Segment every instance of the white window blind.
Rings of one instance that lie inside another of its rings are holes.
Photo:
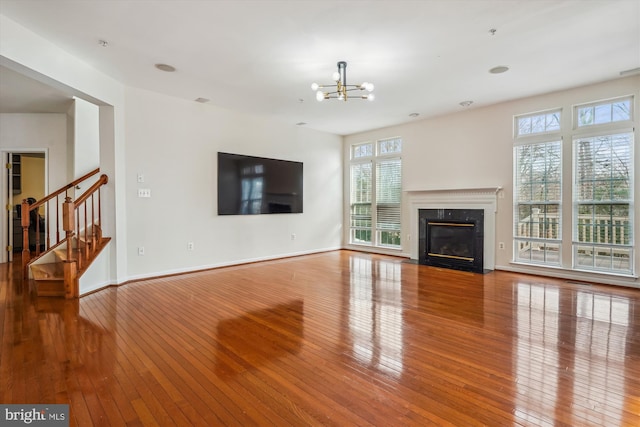
[[[375,144],[370,142],[351,145],[350,182],[350,244],[364,244],[383,247],[400,248],[401,222],[402,171],[401,166],[402,139],[398,138],[391,138],[377,141]]]
[[[376,227],[379,243],[382,245],[397,245],[396,240],[399,236],[401,223],[401,159],[378,160],[376,170],[376,208],[377,216]]]

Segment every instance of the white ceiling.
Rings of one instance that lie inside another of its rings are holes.
[[[419,119],[461,110],[460,101],[474,100],[470,108],[620,77],[620,72],[640,67],[640,0],[372,0],[368,1],[288,0],[166,0],[124,1],[106,0],[44,1],[0,0],[0,13],[31,30],[126,85],[142,88],[189,100],[202,97],[219,106],[265,116],[291,124],[305,122],[307,127],[343,135],[410,121],[409,113],[420,113]],[[52,105],[42,102],[38,109],[60,108],[58,92],[42,87],[29,95],[25,79],[4,68],[0,70],[0,104],[2,112],[32,109],[39,89]],[[338,60],[346,60],[348,83],[374,82],[376,101],[316,101],[310,83],[330,83]],[[167,63],[177,68],[176,73],[164,73],[153,68],[155,63]],[[503,64],[511,69],[503,74],[491,74],[487,70]],[[110,46],[102,48],[97,41],[106,40]]]

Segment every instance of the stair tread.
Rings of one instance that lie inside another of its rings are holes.
[[[45,263],[43,264],[35,264],[30,266],[33,276],[34,280],[64,280],[64,274],[62,269],[60,263]]]

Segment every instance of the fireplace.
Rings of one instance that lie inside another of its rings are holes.
[[[427,265],[480,273],[484,273],[483,261],[484,239],[484,210],[480,209],[419,209],[418,215],[419,219],[419,263]]]

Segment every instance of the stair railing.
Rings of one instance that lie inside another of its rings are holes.
[[[74,201],[68,196],[63,204],[63,229],[65,233],[66,247],[66,258],[63,265],[64,276],[65,298],[77,298],[79,294],[79,285],[78,281],[79,273],[91,259],[91,255],[95,253],[102,242],[101,194],[99,189],[108,183],[108,176],[103,174],[93,185]],[[89,216],[89,207],[91,212]]]
[[[34,252],[36,257],[40,256],[42,252],[47,251],[51,248],[61,243],[67,236],[60,233],[64,231],[62,220],[62,211],[64,203],[69,197],[69,190],[74,189],[81,183],[99,173],[99,168],[98,168],[73,181],[30,205],[26,198],[21,202],[21,208],[22,246],[22,265],[26,277],[26,268],[31,259],[31,252],[30,247],[34,247]],[[41,224],[39,211],[42,206],[44,213],[44,225]],[[33,236],[30,240],[29,230],[31,226]],[[41,234],[44,234],[44,241],[41,241]],[[35,221],[32,227],[32,217]]]
[[[70,230],[70,236],[65,226],[65,233],[67,233],[67,255],[69,255],[69,250],[70,244],[69,237],[76,236],[76,243],[78,270],[82,270],[84,264],[97,249],[102,240],[101,194],[100,190],[102,186],[108,184],[108,176],[103,174],[95,183],[73,202],[69,200],[64,203],[72,203],[75,214],[75,230]],[[68,257],[69,260],[74,257]]]

